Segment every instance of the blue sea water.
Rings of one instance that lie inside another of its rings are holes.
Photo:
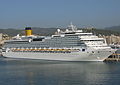
[[[20,60],[16,59],[0,58],[0,85],[120,85],[120,62],[67,62],[49,61],[31,60]]]

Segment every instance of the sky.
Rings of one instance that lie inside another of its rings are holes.
[[[22,29],[27,26],[34,27],[59,27],[64,28],[62,27],[67,27],[70,22],[71,22],[78,27],[91,27],[102,28],[107,27],[120,25],[120,0],[0,0],[0,28],[4,29],[9,28],[13,28]]]

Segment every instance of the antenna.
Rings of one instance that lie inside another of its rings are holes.
[[[71,20],[70,25],[73,25]]]
[[[71,21],[70,24],[68,27],[70,29],[74,32],[77,31],[76,25],[75,27],[72,23]]]

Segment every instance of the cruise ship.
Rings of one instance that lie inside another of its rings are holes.
[[[57,29],[57,31],[54,35],[50,36],[38,36],[32,35],[32,31],[31,27],[26,27],[25,30],[25,36],[20,36],[18,35],[13,38],[13,39],[5,41],[5,43],[2,49],[2,54],[4,57],[11,58],[33,59],[48,60],[66,61],[103,61],[116,51],[107,45],[106,41],[104,38],[100,38],[92,33],[83,32],[83,30],[78,30],[72,23],[66,28],[68,29],[60,30],[62,29]]]

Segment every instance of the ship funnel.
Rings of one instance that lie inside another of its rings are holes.
[[[25,30],[25,35],[27,36],[31,36],[32,35],[32,31],[31,27],[26,27]]]

